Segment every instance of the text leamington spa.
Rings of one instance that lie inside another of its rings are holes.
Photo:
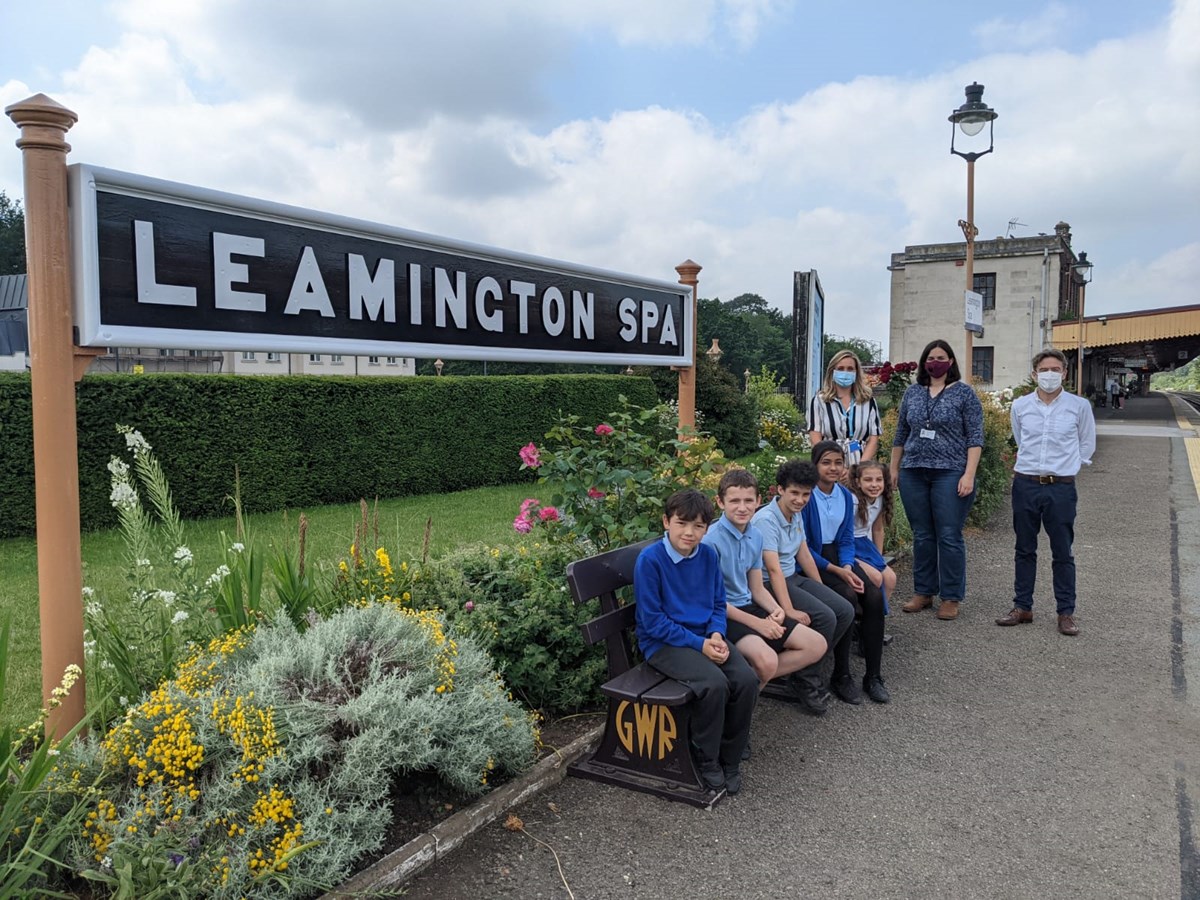
[[[102,294],[123,298],[110,306],[109,324],[134,324],[127,316],[139,310],[140,325],[178,327],[199,314],[209,330],[299,332],[390,341],[469,341],[480,344],[675,355],[681,351],[682,293],[604,280],[590,272],[562,273],[525,264],[526,260],[486,259],[427,248],[293,228],[281,233],[279,223],[255,223],[242,234],[226,230],[178,228],[179,222],[154,222],[134,216],[125,220],[124,240],[108,241],[101,235]]]

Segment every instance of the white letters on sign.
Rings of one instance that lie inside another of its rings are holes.
[[[197,306],[196,288],[174,285],[158,284],[156,280],[156,271],[154,249],[153,224],[145,221],[134,221],[137,293],[139,302],[143,303],[180,306]]]

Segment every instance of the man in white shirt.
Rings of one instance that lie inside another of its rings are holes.
[[[1077,498],[1074,480],[1082,465],[1090,465],[1096,441],[1095,423],[1089,401],[1063,390],[1062,384],[1066,369],[1066,358],[1059,350],[1047,349],[1033,357],[1033,368],[1038,390],[1015,400],[1011,408],[1012,432],[1018,446],[1012,489],[1013,520],[1016,537],[1014,595],[1014,607],[1007,615],[996,620],[997,625],[1012,626],[1031,622],[1037,563],[1038,530],[1045,528],[1051,546],[1053,586],[1056,600],[1059,632],[1070,637],[1080,633],[1074,619],[1076,599],[1076,569],[1072,549]]]

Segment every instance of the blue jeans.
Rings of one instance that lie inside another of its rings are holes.
[[[975,491],[966,497],[958,497],[957,487],[963,473],[958,470],[911,467],[900,469],[900,494],[913,534],[913,567],[914,593],[960,602],[965,598],[966,574],[966,551],[963,528],[975,497]]]
[[[1016,537],[1014,593],[1014,606],[1031,611],[1034,600],[1039,529],[1044,528],[1048,536],[1052,555],[1052,579],[1058,615],[1074,615],[1076,599],[1076,568],[1072,550],[1077,501],[1075,483],[1040,484],[1017,476],[1012,484],[1012,502],[1014,529]]]

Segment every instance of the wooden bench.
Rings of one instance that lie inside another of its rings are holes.
[[[609,702],[603,737],[595,752],[568,767],[570,775],[612,784],[709,809],[725,795],[725,791],[713,792],[702,783],[690,751],[692,689],[656,671],[648,662],[635,663],[629,638],[635,626],[635,603],[620,603],[616,591],[632,584],[634,567],[639,553],[662,538],[654,538],[568,564],[567,579],[572,598],[580,605],[598,597],[602,614],[580,627],[588,645],[605,641],[609,680],[601,687]]]

